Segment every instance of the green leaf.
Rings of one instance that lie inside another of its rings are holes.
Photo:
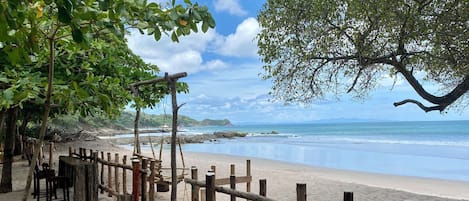
[[[64,6],[59,6],[58,9],[58,18],[60,22],[67,24],[69,24],[71,21],[72,20],[71,15]]]
[[[84,40],[84,36],[81,30],[77,28],[72,28],[72,37],[74,41],[78,43],[82,43]]]
[[[173,42],[179,42],[178,37],[176,33],[176,32],[173,31],[171,38]]]
[[[109,9],[110,4],[110,0],[100,0],[99,2],[99,6],[101,10],[106,11]]]
[[[159,41],[161,38],[161,32],[159,28],[157,27],[155,27],[154,33],[154,37],[156,41]]]
[[[171,20],[175,21],[178,20],[179,16],[175,10],[173,10],[167,15],[169,16]]]
[[[204,33],[208,31],[209,27],[207,23],[204,21],[202,24],[202,30]]]

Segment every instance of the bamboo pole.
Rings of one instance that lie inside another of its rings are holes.
[[[122,172],[123,176],[122,178],[123,186],[123,193],[126,194],[127,194],[127,183],[126,185],[127,181],[126,174],[126,169],[123,168],[123,174]],[[123,158],[123,164],[126,165],[127,157],[127,155],[124,155]]]
[[[140,166],[140,162],[139,160],[134,158],[133,160],[132,158],[133,175],[132,191],[133,199],[131,200],[135,201],[138,201],[139,195],[139,186]]]
[[[302,183],[297,183],[296,191],[297,193],[297,201],[306,201],[307,199],[306,188],[306,184]]]
[[[119,186],[119,169],[116,165],[116,167],[114,167],[115,173],[115,177],[114,182],[115,180],[115,185],[116,193],[118,194],[120,193]],[[115,162],[116,164],[119,163],[119,154],[117,153],[115,153]]]
[[[107,173],[108,182],[107,186],[109,186],[109,190],[110,188],[112,191],[112,176],[111,167],[112,166],[108,165],[108,175]],[[110,162],[111,162],[111,153],[108,152],[107,155],[107,161]],[[108,193],[108,197],[112,197],[112,194],[110,193]]]

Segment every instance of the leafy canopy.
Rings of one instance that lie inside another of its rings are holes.
[[[110,114],[115,114],[132,100],[140,107],[153,107],[167,91],[166,86],[154,86],[142,87],[140,96],[135,100],[128,89],[129,84],[154,77],[159,70],[156,66],[147,64],[139,57],[133,54],[126,44],[124,36],[131,29],[138,29],[141,33],[151,35],[158,41],[165,34],[176,42],[183,36],[199,31],[197,24],[201,23],[203,33],[216,25],[206,6],[201,6],[188,0],[184,1],[184,6],[171,1],[164,5],[142,0],[41,0],[27,1],[9,0],[0,2],[0,62],[0,109],[15,107],[22,107],[26,104],[44,104],[48,74],[47,66],[50,60],[50,52],[49,41],[54,41],[53,53],[55,68],[52,101],[56,112],[79,112],[85,115],[100,111]],[[187,85],[182,82],[179,86],[179,91],[188,91]]]
[[[422,98],[429,102],[432,106],[426,106],[418,100],[408,99],[394,103],[395,107],[406,103],[414,103],[427,112],[434,110],[442,111],[457,100],[466,98],[469,87],[469,16],[469,1],[449,0],[398,0],[394,1],[375,0],[268,0],[257,17],[262,28],[258,38],[259,53],[266,64],[264,78],[273,80],[272,94],[279,99],[288,102],[310,102],[330,94],[352,93],[357,97],[362,98],[378,85],[380,79],[390,76],[396,78],[396,74],[401,74],[417,93]],[[421,86],[421,76],[416,77],[417,73],[425,75],[424,79],[441,85],[444,93],[439,96],[428,92]]]

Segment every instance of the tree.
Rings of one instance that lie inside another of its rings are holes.
[[[363,97],[372,89],[376,87],[380,79],[389,75],[394,78],[399,74],[408,82],[421,98],[430,103],[426,105],[417,99],[408,99],[393,103],[396,107],[408,103],[414,103],[426,112],[433,111],[443,111],[457,100],[461,101],[468,96],[469,82],[469,13],[469,1],[449,0],[399,0],[395,1],[373,0],[303,0],[299,1],[285,0],[268,0],[257,16],[262,29],[258,37],[259,54],[266,64],[264,78],[273,80],[272,94],[279,99],[288,102],[309,102],[323,97],[329,93],[351,93],[357,97]],[[422,86],[422,79],[442,85],[443,94],[431,93]]]
[[[179,37],[198,31],[197,23],[202,23],[203,33],[216,25],[207,7],[193,4],[188,0],[184,1],[185,5],[179,5],[172,1],[165,6],[155,3],[148,3],[144,0],[117,0],[113,1],[103,0],[98,1],[94,0],[79,1],[71,0],[41,0],[27,1],[9,0],[0,2],[0,69],[0,113],[3,117],[7,110],[22,108],[24,104],[36,103],[44,106],[41,129],[39,134],[40,142],[43,140],[51,107],[66,107],[58,111],[79,111],[85,114],[101,111],[110,114],[114,114],[132,99],[126,85],[142,79],[147,79],[155,69],[149,65],[144,64],[135,68],[128,65],[143,64],[125,47],[123,53],[119,50],[111,51],[115,48],[122,49],[123,44],[115,43],[119,40],[123,41],[128,28],[137,28],[140,32],[155,36],[155,40],[159,40],[163,34],[170,35],[172,40],[177,42]],[[118,61],[109,59],[110,53],[115,55],[121,53],[121,57],[130,56],[137,63],[125,62],[121,67],[115,66]],[[140,101],[147,105],[154,105],[159,101],[152,95],[146,95]],[[28,178],[24,200],[27,198],[31,179],[32,165]],[[11,191],[11,182],[0,186],[4,191]],[[122,71],[115,75],[106,74],[108,70]],[[97,48],[103,46],[110,48],[111,52]],[[52,82],[57,74],[59,78],[58,83]],[[118,79],[129,76],[136,80]],[[155,86],[152,92],[158,92]],[[36,152],[32,164],[37,157]],[[12,132],[4,135],[13,135]],[[73,61],[78,63],[69,63]]]

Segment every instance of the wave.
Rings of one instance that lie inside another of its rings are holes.
[[[248,133],[247,136],[256,137],[281,137],[294,138],[298,138],[299,136],[294,134],[284,133],[273,134],[271,133]]]
[[[371,143],[382,144],[393,144],[414,145],[419,145],[438,146],[452,146],[469,147],[469,141],[446,141],[424,140],[406,140],[378,139],[373,139],[353,138],[324,138],[321,140],[328,141],[342,141],[354,143],[359,144]]]

